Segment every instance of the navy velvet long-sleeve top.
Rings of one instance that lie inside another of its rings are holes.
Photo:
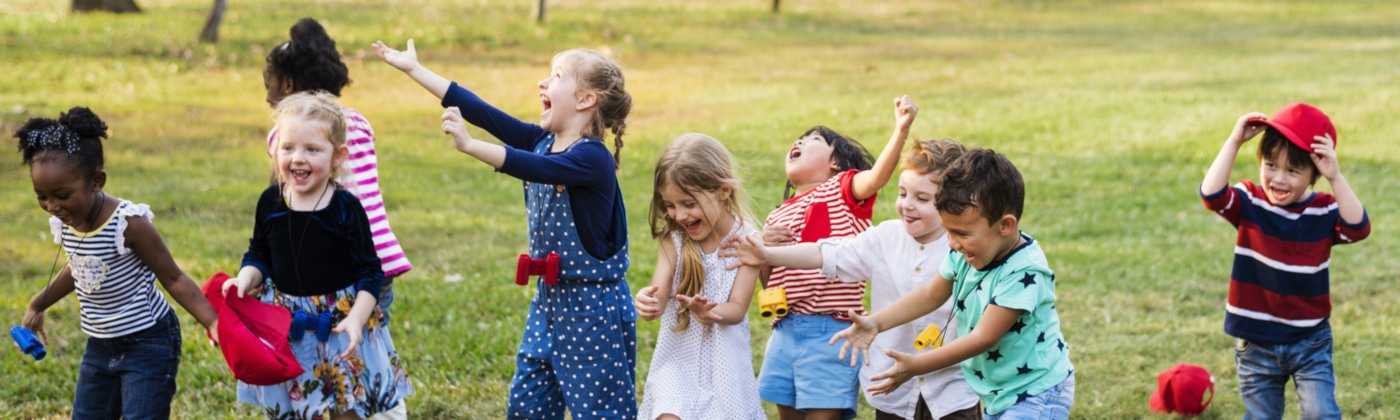
[[[272,279],[278,291],[293,296],[309,296],[333,293],[354,284],[359,291],[366,291],[378,299],[381,288],[383,273],[374,245],[369,223],[358,199],[350,192],[337,188],[327,206],[317,211],[293,211],[289,209],[278,185],[265,189],[258,202],[253,235],[241,266],[253,266]]]

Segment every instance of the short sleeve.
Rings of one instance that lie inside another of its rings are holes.
[[[49,219],[49,223],[54,243],[57,244],[62,245],[62,237],[64,225],[60,219],[52,215]]]
[[[133,204],[128,202],[118,210],[116,218],[116,233],[114,239],[117,251],[119,255],[126,255],[131,251],[125,244],[125,237],[124,233],[128,225],[127,217],[144,217],[152,221],[154,217],[147,204]]]
[[[1047,292],[1049,291],[1048,284],[1051,280],[1048,274],[1033,270],[1023,270],[1011,273],[1005,277],[994,286],[990,304],[1010,309],[1022,310],[1028,312],[1034,311],[1046,297]]]

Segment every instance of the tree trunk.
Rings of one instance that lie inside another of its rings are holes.
[[[537,22],[541,23],[545,20],[546,10],[546,0],[538,0],[538,5]]]
[[[227,0],[214,0],[212,9],[208,17],[198,39],[202,42],[217,43],[218,39],[218,30],[224,15]]]
[[[119,13],[139,13],[141,10],[134,0],[72,0],[71,7],[73,12],[81,12],[104,11]]]
[[[780,0],[773,0],[772,3],[772,13],[776,14],[779,13],[780,9]]]

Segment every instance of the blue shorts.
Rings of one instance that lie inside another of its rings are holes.
[[[759,393],[763,400],[801,410],[816,409],[842,409],[842,419],[855,418],[859,390],[858,367],[852,367],[850,360],[838,360],[839,345],[827,344],[831,337],[849,326],[849,322],[839,321],[827,315],[789,314],[778,322],[767,346],[764,360],[758,378]]]

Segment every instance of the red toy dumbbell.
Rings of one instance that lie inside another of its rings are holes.
[[[518,260],[516,276],[516,284],[523,286],[528,285],[530,275],[543,275],[545,283],[550,286],[556,285],[558,281],[558,277],[560,262],[559,254],[551,252],[544,258],[532,258],[527,254],[521,254]]]

